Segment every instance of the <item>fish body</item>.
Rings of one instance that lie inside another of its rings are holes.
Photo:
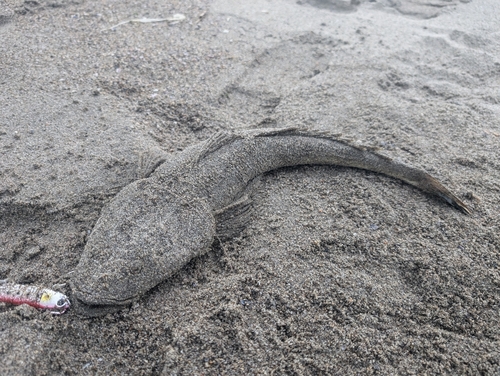
[[[218,133],[208,140],[170,157],[147,178],[136,181],[122,189],[102,212],[89,238],[71,282],[73,293],[78,303],[77,309],[84,315],[98,315],[115,310],[133,301],[158,284],[173,275],[193,258],[207,251],[212,243],[217,231],[217,219],[222,213],[243,207],[246,200],[241,197],[254,178],[268,171],[288,166],[315,164],[353,167],[373,171],[397,178],[430,193],[438,196],[465,213],[469,213],[467,206],[435,179],[423,171],[398,162],[324,133],[290,128],[237,131]]]

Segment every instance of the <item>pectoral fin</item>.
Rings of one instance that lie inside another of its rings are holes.
[[[244,195],[237,201],[215,212],[216,228],[216,236],[222,240],[229,239],[238,236],[245,228],[251,219],[253,210],[252,205],[253,201],[248,195]]]

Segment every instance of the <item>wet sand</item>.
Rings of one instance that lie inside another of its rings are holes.
[[[71,297],[69,281],[102,208],[126,185],[142,176],[144,161],[164,153],[175,152],[226,129],[301,126],[338,133],[394,159],[422,168],[441,180],[474,210],[470,217],[426,194],[394,179],[354,169],[316,166],[283,169],[266,174],[255,188],[253,221],[237,238],[215,243],[208,254],[198,257],[177,274],[122,311],[99,318],[80,317],[73,309],[58,318],[27,306],[0,305],[0,370],[6,375],[103,374],[226,375],[255,374],[500,374],[500,151],[500,47],[498,25],[499,3],[495,0],[411,0],[343,1],[339,0],[176,1],[0,0],[0,279],[57,288]],[[181,22],[131,22],[112,28],[125,20],[166,18],[178,13],[187,17]]]

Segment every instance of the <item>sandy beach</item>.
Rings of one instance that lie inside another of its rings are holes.
[[[472,209],[470,216],[415,188],[383,175],[349,168],[318,166],[285,168],[265,174],[253,190],[252,222],[236,238],[214,242],[210,250],[120,312],[90,319],[71,309],[60,317],[25,305],[16,306],[0,303],[0,375],[342,375],[499,375],[500,367],[500,2],[494,0],[329,0],[182,1],[0,0],[0,280],[53,288],[72,297],[70,283],[89,236],[103,209],[122,188],[144,176],[144,162],[185,149],[222,130],[285,127],[302,127],[338,134],[388,157],[422,169],[435,176]]]

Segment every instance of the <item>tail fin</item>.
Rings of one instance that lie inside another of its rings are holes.
[[[423,171],[410,168],[415,171],[414,176],[419,179],[407,182],[419,188],[436,196],[440,197],[454,207],[460,210],[466,214],[472,214],[472,210],[468,208],[466,204],[446,188],[435,178],[428,174]]]

